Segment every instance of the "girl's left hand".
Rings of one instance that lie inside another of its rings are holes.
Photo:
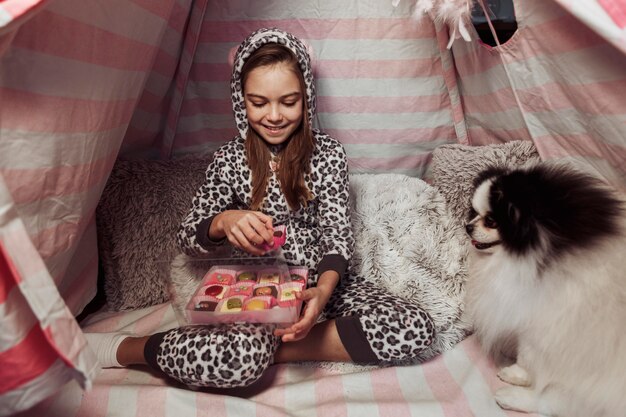
[[[300,320],[288,328],[276,329],[274,335],[281,337],[283,342],[290,342],[300,340],[304,338],[316,323],[318,318],[328,301],[332,292],[332,288],[329,292],[326,287],[313,287],[296,293],[296,298],[307,302]]]

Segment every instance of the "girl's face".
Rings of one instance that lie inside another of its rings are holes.
[[[249,73],[244,86],[244,96],[249,126],[255,130],[268,144],[276,145],[285,142],[298,127],[302,121],[303,113],[303,96],[298,78],[294,72],[283,62],[276,65],[266,66],[256,68]]]

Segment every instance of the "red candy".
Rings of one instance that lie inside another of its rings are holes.
[[[216,297],[220,295],[224,289],[224,287],[220,285],[214,285],[207,287],[205,291],[205,295],[210,296]]]

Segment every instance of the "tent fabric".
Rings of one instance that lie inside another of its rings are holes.
[[[376,1],[335,4],[324,1],[299,0],[287,2],[276,0],[253,2],[242,0],[219,0],[210,2],[205,13],[183,97],[173,140],[166,143],[166,152],[176,156],[199,150],[214,149],[237,134],[231,107],[229,51],[254,30],[262,26],[277,26],[291,32],[308,43],[313,50],[318,96],[317,126],[341,141],[346,148],[352,172],[394,172],[417,176],[423,175],[431,150],[438,145],[458,142],[457,130],[462,131],[462,120],[454,123],[449,85],[445,77],[451,68],[451,61],[442,59],[440,41],[434,24],[428,19],[412,20],[411,2],[403,2],[395,9],[390,2]]]
[[[568,0],[554,0],[609,42],[626,54],[626,3],[620,0],[578,0],[574,1]]]
[[[569,159],[581,167],[604,177],[616,187],[626,191],[626,56],[556,3],[539,0],[528,0],[515,3],[518,30],[509,41],[499,47],[491,47],[480,42],[474,32],[475,43],[455,42],[452,46],[457,77],[470,144],[477,145],[520,139],[533,140],[543,159]]]
[[[2,246],[0,320],[4,333],[0,340],[0,363],[22,357],[33,345],[41,348],[41,362],[18,386],[0,385],[3,410],[27,408],[38,399],[28,395],[42,386],[57,387],[72,377],[87,386],[93,375],[93,361],[73,318],[95,294],[98,263],[94,211],[116,158],[164,158],[213,149],[236,133],[230,108],[228,54],[253,28],[276,25],[306,40],[315,51],[319,98],[317,125],[345,144],[353,172],[394,172],[417,176],[425,174],[432,149],[445,143],[485,144],[520,139],[533,140],[544,159],[568,158],[600,174],[622,189],[626,189],[625,131],[626,127],[624,33],[618,13],[610,12],[610,1],[515,0],[520,29],[509,42],[495,49],[477,42],[456,41],[448,51],[448,27],[411,18],[413,1],[402,1],[394,8],[391,1],[221,0],[112,0],[105,3],[94,0],[6,0],[0,3],[0,239]]]
[[[0,347],[1,377],[19,369],[10,366],[27,363],[34,364],[10,385],[0,384],[0,415],[31,406],[70,379],[75,379],[87,387],[94,376],[95,360],[74,318],[95,295],[98,263],[94,212],[110,172],[122,148],[150,147],[139,134],[124,141],[129,126],[136,130],[157,116],[150,113],[155,108],[159,119],[165,119],[185,37],[191,0],[137,1],[115,0],[104,3],[92,0],[57,0],[29,15],[20,14],[2,37],[11,43],[4,49],[0,69],[0,239],[5,261],[16,274],[1,274],[0,319],[3,331]],[[21,2],[4,2],[2,7]]]

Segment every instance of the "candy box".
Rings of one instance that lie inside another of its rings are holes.
[[[211,267],[204,276],[185,308],[185,320],[191,324],[234,323],[239,322],[289,324],[296,322],[299,318],[303,302],[295,298],[295,293],[305,289],[309,270],[303,267],[281,267],[262,265],[241,265],[219,265]]]

